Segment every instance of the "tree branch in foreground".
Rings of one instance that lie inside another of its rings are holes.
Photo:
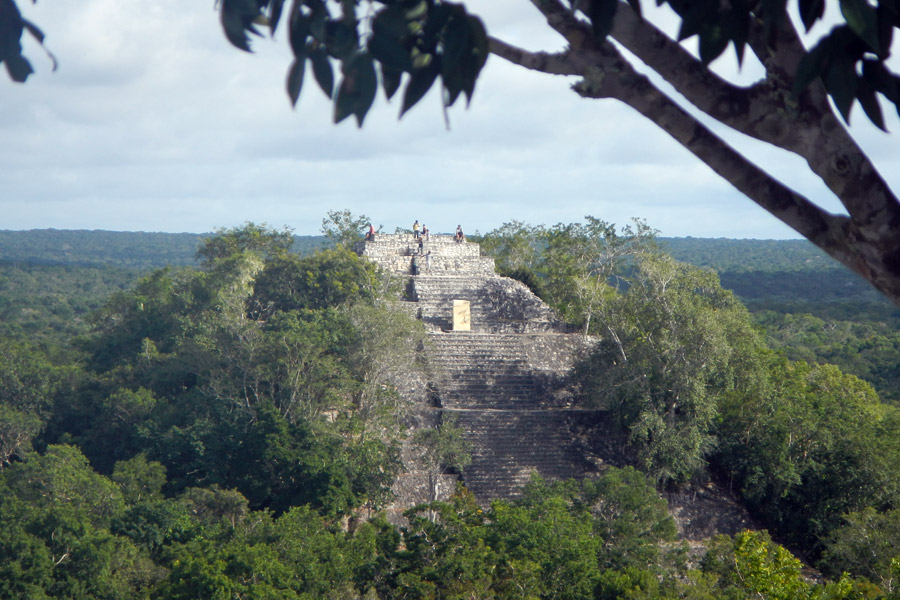
[[[490,52],[510,62],[528,69],[545,73],[559,75],[579,75],[580,71],[572,64],[568,53],[531,52],[517,47],[494,37],[489,37],[489,46]]]

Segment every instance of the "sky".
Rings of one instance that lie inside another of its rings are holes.
[[[36,4],[19,0],[23,15],[44,30],[47,46],[60,62],[56,73],[42,48],[29,40],[24,49],[36,71],[23,86],[0,75],[0,229],[99,229],[125,231],[207,232],[252,221],[306,235],[318,234],[327,211],[348,209],[390,232],[419,220],[435,232],[451,232],[460,223],[467,232],[487,232],[511,220],[548,225],[581,221],[588,214],[620,225],[640,217],[664,236],[781,239],[799,236],[736,191],[645,118],[612,100],[583,100],[568,88],[575,80],[530,72],[492,55],[481,75],[470,107],[461,100],[449,110],[450,129],[445,126],[437,87],[399,121],[400,93],[389,103],[380,93],[361,130],[352,118],[334,126],[331,105],[309,76],[293,110],[283,86],[291,58],[284,30],[254,41],[254,54],[240,52],[225,41],[212,0],[42,0]],[[490,34],[531,50],[559,50],[563,44],[527,0],[471,0],[466,6],[483,18]],[[746,155],[798,191],[835,212],[839,205],[799,158],[733,133],[716,129]],[[851,131],[891,185],[900,190],[895,137],[872,128],[857,106]],[[715,65],[722,72],[746,81],[759,75],[749,63],[736,75],[730,56]]]

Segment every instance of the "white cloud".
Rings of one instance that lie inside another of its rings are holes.
[[[667,235],[754,237],[789,237],[794,234],[742,197],[658,129],[628,109],[609,101],[583,101],[568,89],[571,81],[515,68],[495,56],[490,59],[468,111],[463,100],[449,111],[451,129],[446,131],[436,90],[398,122],[399,98],[386,103],[381,92],[361,131],[351,119],[337,126],[331,125],[331,106],[309,76],[296,109],[292,111],[283,87],[290,56],[283,30],[275,39],[257,38],[252,55],[235,50],[225,41],[211,2],[189,3],[178,0],[62,0],[20,5],[25,15],[44,29],[47,44],[61,62],[55,75],[41,49],[30,42],[26,50],[37,72],[24,87],[4,80],[0,101],[0,206],[3,228],[95,228],[125,230],[205,231],[250,220],[294,227],[298,233],[316,233],[327,210],[346,208],[367,215],[390,231],[417,218],[436,231],[451,231],[459,221],[470,231],[487,231],[511,219],[548,224],[578,220],[588,213],[621,224],[638,215]],[[527,48],[553,50],[563,45],[529,3],[519,0],[470,0],[469,7],[482,15],[491,32]],[[787,158],[758,143],[732,136],[750,156],[814,198],[829,195],[799,159]],[[854,129],[883,169],[898,174],[888,138],[868,127],[861,113],[854,116]]]

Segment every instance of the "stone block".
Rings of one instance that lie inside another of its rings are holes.
[[[453,331],[471,331],[471,318],[470,301],[466,300],[453,300]]]

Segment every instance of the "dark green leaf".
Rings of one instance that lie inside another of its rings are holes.
[[[470,30],[470,50],[466,53],[462,64],[463,88],[467,98],[467,105],[471,100],[478,77],[487,60],[489,52],[487,32],[481,20],[477,17],[469,15],[468,19]]]
[[[840,4],[841,12],[851,30],[855,33],[869,45],[870,49],[874,52],[880,52],[880,47],[878,36],[878,31],[877,16],[874,7],[868,4],[867,0],[840,0]]]
[[[15,2],[8,0],[3,0],[0,4],[0,62],[8,56],[19,54],[21,50],[20,42],[24,24],[24,20],[21,15]]]
[[[24,82],[33,71],[33,69],[28,60],[24,58],[21,54],[16,54],[18,55],[7,56],[4,61],[9,76],[16,82]]]
[[[612,29],[614,16],[620,0],[589,0],[588,11],[588,16],[591,21],[592,29],[595,39],[600,40],[605,39]]]
[[[425,21],[421,36],[422,44],[425,49],[434,49],[439,41],[447,21],[455,14],[459,13],[459,7],[446,3],[440,3],[429,8],[425,16]]]
[[[259,8],[253,0],[222,0],[220,18],[226,38],[236,47],[245,51],[250,52],[248,32],[256,35],[260,35],[258,30],[254,27],[253,22],[256,17],[260,16]]]
[[[367,113],[373,104],[377,91],[377,76],[373,60],[370,54],[363,52],[360,56],[358,69],[359,75],[359,91],[360,97],[355,110],[358,126],[361,127]]]
[[[671,9],[681,18],[686,13],[690,6],[689,0],[658,0],[659,2],[664,3],[668,3]]]
[[[412,69],[412,62],[410,50],[404,42],[408,34],[407,23],[400,8],[390,7],[377,14],[373,22],[372,36],[369,41],[368,46],[370,52],[374,58],[383,64],[388,64],[393,68],[408,71]]]
[[[832,59],[826,69],[823,79],[826,89],[845,121],[849,124],[850,111],[857,94],[857,77],[854,60],[842,55]]]
[[[433,84],[439,72],[437,67],[433,61],[432,63],[428,65],[412,72],[404,94],[403,102],[400,114],[401,117],[424,96]]]
[[[352,114],[356,116],[358,124],[361,128],[364,119],[374,100],[377,87],[377,77],[371,55],[366,52],[356,53],[349,61],[344,63],[344,77],[338,89],[335,105],[334,122],[338,123]]]
[[[326,6],[322,5],[313,10],[313,11],[309,18],[310,26],[310,33],[315,39],[324,44],[327,36],[326,31],[329,20],[329,14]]]
[[[309,34],[309,22],[300,10],[299,3],[295,3],[292,9],[289,24],[289,42],[295,57],[304,56],[306,52],[306,41]]]
[[[409,35],[409,23],[404,15],[404,11],[400,7],[394,6],[389,6],[378,12],[373,19],[372,26],[373,31],[385,35],[394,39],[400,40]]]
[[[355,99],[351,93],[345,91],[344,81],[342,81],[337,93],[335,100],[334,123],[336,124],[341,122],[354,113]]]
[[[703,28],[711,21],[718,19],[718,7],[717,3],[711,3],[706,0],[698,0],[685,5],[685,10],[682,15],[682,22],[679,29],[678,38],[679,41],[689,38],[700,33]]]
[[[381,63],[390,65],[393,68],[403,71],[410,71],[413,67],[412,59],[409,50],[402,44],[399,41],[388,38],[382,35],[373,34],[369,41],[368,48],[373,57]]]
[[[762,19],[764,27],[764,35],[768,44],[776,44],[775,38],[778,31],[782,26],[782,21],[787,13],[786,8],[786,0],[761,0],[761,9],[754,16]]]
[[[832,35],[821,39],[818,44],[804,55],[799,64],[795,77],[792,91],[795,96],[799,96],[813,80],[821,76],[829,59],[832,46],[833,48]]]
[[[353,27],[342,21],[331,20],[326,22],[325,31],[325,44],[329,54],[334,57],[340,60],[346,60],[351,59],[358,51],[358,35],[355,27]]]
[[[450,70],[443,69],[441,76],[443,85],[445,92],[445,106],[452,106],[455,102],[460,94],[464,89],[465,84],[461,67]]]
[[[874,89],[863,79],[859,79],[857,86],[857,97],[864,111],[874,125],[883,131],[887,131],[885,125],[882,110],[877,96]]]
[[[465,53],[469,50],[469,25],[465,13],[460,16],[455,15],[448,20],[444,29],[442,41],[443,45],[442,60],[443,68],[445,72],[455,69],[460,62]]]
[[[733,9],[724,14],[720,22],[724,36],[731,41],[734,47],[739,66],[742,65],[744,50],[749,36],[750,16],[746,10]]]
[[[381,63],[382,84],[387,99],[390,100],[399,88],[401,81],[403,72],[392,68]]]
[[[312,63],[314,76],[319,86],[328,98],[333,98],[334,82],[334,76],[331,63],[326,51],[321,46],[317,46],[317,48],[309,52],[309,57]]]
[[[465,19],[451,18],[447,23],[448,38],[444,46],[445,51],[442,57],[441,75],[445,94],[444,101],[446,106],[452,106],[463,91],[470,101],[478,75],[485,63],[488,52],[487,34],[481,21],[476,17],[466,15]],[[460,28],[460,24],[464,24],[466,34],[452,33]]]
[[[706,66],[723,53],[728,45],[730,40],[724,34],[721,27],[717,24],[711,24],[701,29],[699,36],[699,51],[701,60]]]
[[[270,29],[270,35],[274,37],[282,13],[284,0],[271,0],[269,13]]]
[[[895,104],[900,104],[900,88],[897,83],[897,78],[889,72],[882,62],[870,60],[862,60],[862,77],[874,90],[882,94],[890,101]]]
[[[21,19],[22,23],[25,29],[27,29],[32,36],[42,45],[45,37],[42,31],[35,25],[26,19]]]
[[[825,0],[799,0],[799,11],[802,22],[807,32],[808,32],[815,23],[818,20],[823,16],[825,7]]]
[[[896,25],[900,16],[900,0],[882,0],[878,2],[878,9],[886,11],[884,15],[885,16],[879,15],[879,19],[883,18],[888,22]]]
[[[287,91],[293,107],[295,107],[299,97],[302,86],[305,69],[305,58],[299,57],[294,60],[289,70],[286,85]]]

